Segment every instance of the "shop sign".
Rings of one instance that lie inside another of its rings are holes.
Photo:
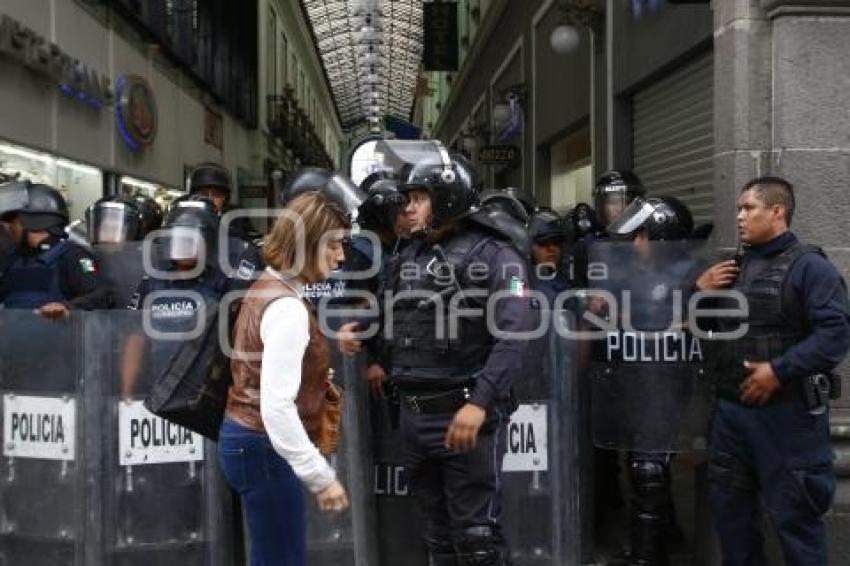
[[[152,88],[146,79],[138,75],[124,75],[119,78],[116,87],[116,105],[115,110],[117,127],[127,146],[134,152],[153,144],[157,131],[158,115],[155,97]]]
[[[519,160],[519,149],[513,145],[488,145],[481,148],[478,156],[480,164],[487,165],[502,165],[514,163]]]
[[[459,62],[458,35],[458,2],[433,2],[423,4],[423,27],[424,31],[423,66],[425,71],[457,71]]]
[[[90,66],[66,53],[54,43],[49,42],[34,31],[4,13],[0,18],[0,53],[19,61],[30,69],[56,83],[64,93],[83,102],[96,109],[112,104],[114,97],[109,77],[99,73]]]

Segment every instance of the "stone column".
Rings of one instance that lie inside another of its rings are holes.
[[[850,2],[846,0],[714,0],[715,22],[715,244],[728,247],[735,244],[735,201],[739,187],[753,176],[770,174],[785,177],[796,186],[796,207],[792,228],[803,240],[820,245],[850,281],[850,87]],[[850,549],[850,414],[846,398],[835,405],[831,416],[839,482],[834,508],[828,516],[832,562],[843,563]]]

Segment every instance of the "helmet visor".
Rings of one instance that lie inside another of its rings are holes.
[[[366,198],[366,194],[348,178],[340,174],[335,174],[327,183],[324,193],[329,198],[343,207],[344,212],[352,219],[356,218],[358,208]]]
[[[613,237],[624,237],[632,234],[640,228],[651,216],[655,212],[655,208],[648,202],[641,198],[637,198],[629,205],[628,205],[619,217],[608,225],[607,232]]]
[[[382,169],[389,171],[399,179],[399,190],[403,190],[418,187],[429,188],[434,184],[442,182],[447,184],[454,182],[454,172],[449,154],[441,144],[434,140],[423,141],[401,140],[383,140],[376,145],[375,152],[375,157]],[[440,178],[440,174],[434,175],[435,170],[441,172],[447,178]]]
[[[138,214],[122,203],[106,202],[92,208],[89,217],[89,241],[94,244],[105,243],[120,243],[137,239],[140,221]]]
[[[195,227],[180,226],[176,226],[167,229],[167,234],[161,238],[161,245],[165,259],[171,261],[199,261],[206,255],[206,243],[201,230]]]

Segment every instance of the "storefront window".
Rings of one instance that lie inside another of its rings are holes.
[[[68,203],[70,220],[83,218],[85,209],[103,195],[103,176],[101,171],[97,168],[63,158],[58,158],[50,154],[11,144],[0,142],[0,181],[17,179],[50,185],[60,191]]]
[[[164,212],[167,212],[173,200],[186,193],[185,191],[172,188],[167,186],[138,179],[128,176],[121,176],[119,182],[119,190],[120,194],[131,197],[140,196],[152,197],[160,206]]]

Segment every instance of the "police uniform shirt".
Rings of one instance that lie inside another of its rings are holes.
[[[59,244],[66,248],[58,260],[59,278],[59,289],[65,303],[73,309],[91,310],[112,308],[113,304],[113,293],[99,271],[97,263],[93,255],[84,248],[72,242],[58,238],[51,238],[39,245],[39,249],[31,254],[21,254],[19,250],[15,249],[9,251],[4,267],[4,271],[0,285],[0,303],[3,303],[14,287],[14,282],[10,278],[14,276],[11,272],[17,265],[32,266]]]
[[[816,253],[806,253],[791,266],[785,285],[789,285],[795,304],[802,305],[802,312],[811,329],[810,335],[783,354],[770,362],[778,379],[785,384],[799,378],[832,369],[843,360],[850,346],[850,319],[846,284],[836,268],[824,257]],[[762,246],[750,248],[746,254],[766,256],[797,243],[797,237],[789,230]]]

